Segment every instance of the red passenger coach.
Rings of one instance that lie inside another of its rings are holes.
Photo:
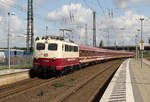
[[[33,77],[37,76],[38,75],[48,75],[52,74],[59,75],[72,71],[77,68],[79,68],[79,66],[86,65],[93,63],[95,64],[103,60],[107,60],[126,57],[131,57],[135,54],[134,53],[122,51],[117,51],[104,49],[93,47],[88,46],[84,46],[69,42],[48,38],[48,39],[37,40],[35,43],[34,52],[34,56],[33,54],[34,59],[33,62],[33,66],[31,70],[30,71],[30,76]]]

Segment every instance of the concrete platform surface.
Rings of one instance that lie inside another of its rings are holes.
[[[18,81],[19,81],[29,78],[28,70],[30,69],[8,69],[6,70],[0,70],[0,87],[3,85],[5,85],[17,82]],[[10,74],[13,73],[15,74]]]
[[[139,60],[136,61],[135,59],[129,59],[125,61],[124,61],[115,74],[113,78],[107,88],[100,101],[101,102],[150,102],[150,67],[150,62],[146,60],[143,60],[143,66],[141,69],[141,61]]]
[[[0,76],[3,75],[14,73],[26,71],[30,70],[28,69],[6,69],[4,70],[0,70]]]

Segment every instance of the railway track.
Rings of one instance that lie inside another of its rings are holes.
[[[46,84],[51,81],[55,80],[57,78],[53,78],[45,80],[36,78],[32,79],[28,79],[18,82],[4,86],[0,87],[0,99],[13,95],[15,95],[21,93],[22,93],[33,88],[36,88],[45,84]]]
[[[73,78],[77,79],[80,78],[78,82],[80,82],[73,87],[70,87],[70,85],[67,85],[63,87],[68,87],[69,92],[65,90],[64,92],[60,91],[62,89],[60,88],[56,89],[55,87],[51,86],[53,82],[54,83],[60,82],[63,80],[64,82],[68,82],[69,79],[71,78],[72,74],[66,75],[62,77],[58,78],[54,78],[43,80],[45,79],[32,78],[34,79],[26,79],[22,81],[0,87],[0,101],[5,102],[12,102],[9,100],[13,100],[16,102],[20,102],[20,101],[24,102],[29,101],[34,102],[38,101],[40,102],[42,101],[39,96],[37,96],[41,91],[42,90],[44,92],[44,96],[42,96],[42,99],[44,99],[44,102],[85,102],[83,101],[79,101],[74,98],[74,97],[79,95],[78,94],[78,92],[80,93],[80,89],[82,93],[82,89],[84,88],[88,89],[92,86],[87,86],[87,87],[85,86],[90,84],[88,83],[93,83],[99,79],[102,79],[98,81],[101,82],[102,82],[106,80],[108,78],[100,78],[102,77],[106,77],[111,72],[107,69],[112,69],[113,72],[117,69],[116,66],[117,63],[121,63],[123,61],[121,61],[116,60],[104,63],[103,63],[99,65],[90,66],[89,68],[82,69],[74,72],[75,76]],[[99,90],[103,84],[103,82],[101,85],[97,86],[97,88],[91,91],[90,90],[88,91],[93,93],[87,94],[89,95],[87,99],[85,100],[88,102],[87,100],[90,99],[94,99],[89,96],[95,97],[96,93],[95,94],[95,90]],[[84,75],[84,78],[80,77],[76,78],[81,74]],[[86,93],[82,94],[79,94],[80,96],[83,96],[89,92],[84,92]],[[57,93],[53,92],[52,93],[53,89],[58,91]],[[108,70],[108,73],[104,76],[104,74],[102,73],[106,73]],[[115,66],[115,68],[114,69],[110,66]],[[70,99],[74,99],[74,101],[70,101]],[[99,76],[101,73],[103,76]],[[25,96],[27,99],[24,100]],[[99,69],[96,71],[97,67]],[[46,92],[43,90],[47,90]],[[95,80],[95,81],[92,80],[96,79]],[[36,91],[39,90],[41,90],[40,91]],[[77,98],[81,99],[79,97]],[[48,87],[46,86],[49,85]],[[64,81],[65,79],[66,81]],[[49,92],[51,93],[48,93]],[[71,94],[68,94],[69,93]]]
[[[94,75],[89,78],[79,85],[75,87],[75,88],[68,91],[63,95],[56,99],[54,102],[92,102],[98,93],[99,91],[104,85],[109,78],[117,69],[120,65],[122,61],[118,61],[114,63],[113,63],[110,65],[106,65],[105,68],[104,68],[98,72]],[[96,85],[98,87],[95,87],[95,85],[93,87],[92,83],[93,84],[98,82],[98,79],[100,83],[97,85]],[[92,89],[94,90],[91,90]]]

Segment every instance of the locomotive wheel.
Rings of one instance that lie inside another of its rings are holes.
[[[36,76],[35,70],[34,69],[30,69],[29,72],[30,79],[31,78],[35,78]]]
[[[56,77],[61,77],[62,75],[62,71],[61,70],[59,71],[60,70],[56,71]]]
[[[64,75],[67,75],[67,70],[68,69],[64,68]]]
[[[73,73],[74,69],[73,66],[70,66],[70,73]]]

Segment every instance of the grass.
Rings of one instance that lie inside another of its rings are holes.
[[[150,53],[148,52],[144,52],[143,55],[145,57],[150,57]]]
[[[43,96],[44,95],[44,91],[42,90],[41,89],[40,93],[37,94],[37,96]]]
[[[53,83],[52,86],[57,87],[62,87],[66,85],[63,83]]]
[[[8,69],[8,67],[4,66],[0,66],[0,70]]]
[[[12,67],[13,69],[17,69],[28,68],[32,67],[32,65],[17,65]]]
[[[75,78],[72,78],[68,80],[68,82],[72,82],[76,80]]]
[[[57,88],[58,87],[62,87],[67,85],[67,84],[76,80],[75,78],[73,78],[69,79],[67,82],[61,83],[54,83],[50,86],[53,86]]]
[[[17,69],[30,68],[33,66],[31,65],[11,65],[11,69]],[[3,65],[5,66],[0,66],[0,70],[8,69],[8,65]]]

